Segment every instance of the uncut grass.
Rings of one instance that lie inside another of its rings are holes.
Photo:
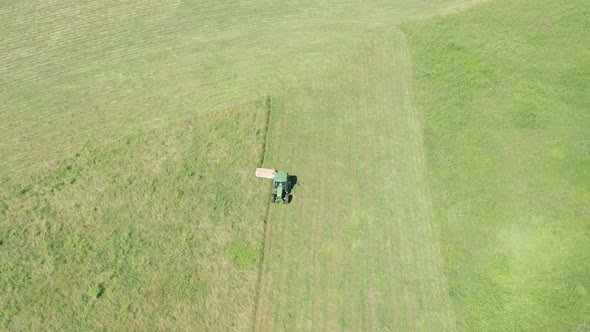
[[[417,105],[424,127],[429,175],[437,225],[442,245],[450,294],[458,315],[458,327],[471,330],[564,330],[587,329],[590,323],[590,240],[590,170],[590,103],[589,90],[590,61],[589,44],[590,12],[585,1],[568,0],[558,3],[547,1],[497,1],[454,16],[405,25],[402,29],[408,33],[416,70]]]
[[[132,136],[99,149],[80,151],[67,160],[47,165],[40,171],[18,181],[3,184],[1,194],[3,209],[0,218],[2,277],[0,284],[0,326],[8,330],[117,329],[233,329],[244,330],[252,327],[262,241],[267,188],[260,185],[252,175],[260,157],[266,112],[261,102],[230,105],[224,110]]]

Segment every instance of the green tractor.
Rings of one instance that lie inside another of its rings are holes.
[[[291,188],[291,183],[287,172],[279,172],[274,175],[273,181],[273,192],[271,201],[274,203],[279,203],[288,204],[291,197],[289,193]]]
[[[277,172],[276,170],[272,169],[257,168],[256,172],[256,176],[260,178],[265,178],[273,180],[273,185],[272,202],[277,203],[288,204],[291,199],[291,195],[289,194],[293,184],[290,176],[285,172]]]

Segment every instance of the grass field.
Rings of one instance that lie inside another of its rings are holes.
[[[147,328],[188,330],[242,328],[252,324],[265,211],[250,206],[265,206],[266,191],[259,187],[249,170],[256,167],[259,161],[266,113],[262,103],[245,103],[176,123],[161,129],[125,137],[122,141],[96,149],[82,150],[70,158],[46,166],[34,176],[8,182],[10,191],[3,191],[1,238],[2,281],[1,285],[2,324],[8,329],[27,330],[128,329]],[[236,191],[240,187],[251,188],[246,194]],[[232,181],[224,181],[230,174]]]
[[[435,224],[440,235],[449,291],[460,329],[475,330],[585,331],[590,328],[590,120],[590,33],[590,12],[587,1],[573,1],[556,3],[549,1],[496,1],[455,16],[404,25],[403,30],[408,32],[416,74],[417,107],[424,127],[429,179],[435,214]]]
[[[347,52],[348,48],[364,38],[364,33],[372,28],[409,18],[432,15],[437,12],[450,11],[476,1],[457,0],[429,1],[417,6],[412,0],[363,2],[300,1],[288,3],[239,1],[231,3],[207,1],[179,1],[132,0],[128,1],[92,1],[82,4],[65,1],[56,2],[30,1],[5,1],[0,4],[1,32],[0,95],[2,99],[0,128],[4,134],[0,144],[0,176],[26,170],[49,159],[56,160],[77,152],[81,145],[107,144],[120,136],[162,126],[214,109],[222,108],[228,103],[260,98],[277,86],[293,86],[311,79],[309,75],[329,65],[333,57]]]
[[[317,1],[130,1],[12,1],[0,2],[0,262],[0,328],[7,330],[414,330],[570,330],[590,327],[588,213],[590,203],[588,127],[589,14],[583,1],[491,1],[487,4],[467,0]],[[291,206],[269,206],[270,183],[253,177],[256,166],[275,167],[298,176]]]
[[[400,32],[375,32],[346,58],[336,60],[335,69],[318,78],[307,88],[289,91],[288,97],[275,103],[270,131],[269,164],[292,171],[299,179],[291,205],[287,208],[280,206],[271,208],[269,231],[264,259],[262,291],[258,309],[257,329],[267,331],[293,328],[297,330],[371,330],[388,328],[395,330],[448,330],[454,327],[454,315],[448,303],[436,240],[431,229],[431,210],[427,186],[420,132],[411,103],[411,68],[404,38]]]
[[[84,3],[11,1],[0,4],[0,83],[0,151],[2,278],[0,301],[4,329],[140,329],[153,326],[162,329],[253,329],[269,187],[251,174],[260,162],[263,146],[266,114],[265,97],[292,102],[291,89],[301,98],[302,89],[315,81],[316,73],[335,73],[334,59],[345,59],[350,48],[358,46],[374,30],[397,22],[456,10],[473,2],[457,1],[427,2],[417,5],[412,1],[386,2],[299,2],[281,5],[270,1],[227,3],[214,2],[98,1]],[[270,141],[268,161],[278,161],[281,154]],[[273,139],[286,140],[273,131]]]

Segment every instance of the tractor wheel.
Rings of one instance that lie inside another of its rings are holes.
[[[276,194],[273,193],[271,196],[271,201],[273,204],[276,200]]]
[[[287,194],[285,196],[285,204],[289,204],[291,200],[291,195]]]

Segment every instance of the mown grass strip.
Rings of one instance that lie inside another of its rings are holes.
[[[271,206],[272,233],[266,244],[267,248],[263,269],[266,281],[261,291],[262,300],[257,325],[257,330],[296,329],[359,330],[388,329],[453,330],[453,314],[447,299],[436,240],[431,231],[431,217],[419,129],[411,103],[411,68],[404,38],[400,32],[387,30],[374,32],[347,57],[339,59],[338,70],[331,70],[301,89],[291,89],[273,111],[272,144],[268,161],[297,175],[299,184],[293,191],[293,202],[290,206]]]

